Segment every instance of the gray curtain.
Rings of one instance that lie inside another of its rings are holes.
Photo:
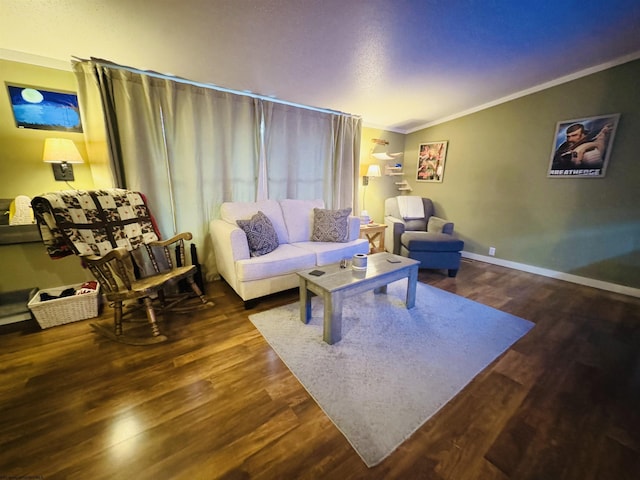
[[[264,146],[267,163],[267,185],[269,198],[278,199],[290,198],[311,199],[323,198],[328,208],[355,208],[358,176],[357,172],[360,153],[361,129],[361,118],[348,115],[309,110],[282,104],[266,103],[264,107]]]
[[[216,276],[214,255],[207,236],[209,222],[218,215],[220,204],[225,201],[252,201],[265,198],[323,198],[329,208],[355,207],[354,189],[357,181],[361,120],[353,116],[298,107],[191,83],[181,80],[117,66],[95,59],[74,63],[80,98],[94,96],[100,98],[106,126],[106,136],[115,185],[144,192],[164,237],[183,231],[192,231],[208,281]]]
[[[333,179],[331,194],[333,208],[344,208],[351,207],[355,211],[357,201],[355,197],[358,190],[360,148],[361,142],[362,118],[349,115],[332,115],[332,147],[331,170],[329,177]]]

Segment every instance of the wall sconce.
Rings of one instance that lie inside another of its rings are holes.
[[[47,138],[44,145],[43,162],[52,164],[52,168],[54,175],[55,181],[74,181],[74,174],[72,164],[76,164],[85,163],[73,141],[68,139],[54,138]]]
[[[366,209],[365,203],[366,197],[366,187],[369,182],[369,177],[381,177],[381,171],[380,166],[376,164],[371,164],[373,165],[369,165],[365,176],[363,176],[363,198],[361,216],[361,223],[365,224],[369,223],[369,218],[368,213]]]
[[[363,186],[367,186],[369,181],[369,177],[381,177],[381,170],[379,165],[373,164],[369,165],[367,170],[366,175],[363,176]]]

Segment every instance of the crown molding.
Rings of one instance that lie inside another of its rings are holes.
[[[513,100],[544,90],[611,68],[639,59],[640,59],[640,50],[633,53],[610,61],[555,79],[495,100],[464,111],[460,112],[426,123],[421,126],[409,129],[406,133],[412,133],[449,121],[469,115]]]
[[[56,59],[28,53],[0,48],[0,59],[23,63],[60,70],[68,71],[72,71],[71,60],[66,60]]]

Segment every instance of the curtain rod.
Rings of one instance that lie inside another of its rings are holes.
[[[348,113],[291,102],[250,92],[239,91],[211,84],[199,82],[168,74],[164,74],[150,70],[143,70],[132,67],[117,64],[111,61],[92,57],[87,59],[72,56],[72,59],[78,62],[84,62],[91,61],[98,64],[116,69],[129,71],[135,73],[151,76],[156,78],[167,79],[182,83],[223,92],[260,99],[269,102],[292,106],[314,111],[336,115],[347,115],[352,117],[361,118],[360,116]]]

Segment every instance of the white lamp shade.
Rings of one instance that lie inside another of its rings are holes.
[[[47,138],[45,141],[43,157],[43,161],[49,163],[60,163],[64,162],[74,164],[85,163],[73,141],[69,139],[53,138]]]
[[[373,164],[368,166],[368,168],[366,176],[371,177],[380,177],[381,175],[381,170],[379,165]]]

